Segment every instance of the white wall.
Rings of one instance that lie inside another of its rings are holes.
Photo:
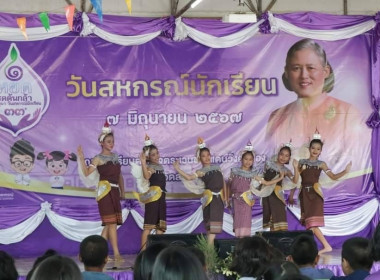
[[[278,0],[271,10],[274,13],[285,13],[299,11],[314,11],[335,14],[343,14],[343,0]],[[63,7],[67,5],[64,0],[0,0],[0,11],[11,13],[36,13],[45,11],[53,13],[63,13]],[[196,8],[188,10],[183,16],[186,17],[221,17],[223,14],[242,11],[247,12],[249,11],[247,7],[240,8],[238,5],[238,0],[204,0]],[[158,17],[170,15],[170,6],[171,0],[132,0],[132,16],[147,16]],[[380,10],[380,0],[348,0],[348,15],[360,14],[373,15]],[[103,14],[128,15],[125,0],[103,0]],[[179,0],[178,10],[182,8],[189,0]],[[263,9],[272,1],[269,0],[263,0]],[[80,7],[80,0],[71,0],[78,7]],[[256,0],[252,1],[256,4]],[[88,4],[91,1],[87,0]]]

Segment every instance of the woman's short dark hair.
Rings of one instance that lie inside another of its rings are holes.
[[[263,275],[267,269],[270,264],[271,258],[271,250],[269,244],[262,238],[258,236],[254,236],[250,237],[245,237],[240,239],[237,243],[232,257],[231,270],[237,272],[240,276],[245,277],[258,277]]]
[[[150,279],[154,263],[159,253],[163,250],[169,246],[165,243],[156,243],[149,245],[144,251],[140,252],[136,259],[134,267],[134,280],[148,280]]]
[[[371,255],[373,260],[376,261],[380,261],[380,223],[379,223],[376,228],[372,238],[370,241]]]
[[[77,264],[71,259],[64,256],[56,255],[47,258],[38,265],[32,276],[31,280],[82,280],[82,275]]]
[[[163,250],[158,256],[154,264],[151,279],[152,280],[208,280],[203,267],[200,262],[195,255],[186,248],[178,246],[172,246]]]
[[[4,251],[0,251],[0,279],[5,280],[17,280],[19,275],[16,269],[15,264],[13,257]]]

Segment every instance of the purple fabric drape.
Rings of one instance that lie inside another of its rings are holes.
[[[367,21],[375,18],[372,16],[359,15],[355,16],[351,15],[347,16],[341,15],[336,15],[326,14],[314,12],[297,12],[299,13],[294,13],[274,14],[275,17],[286,21],[299,27],[307,29],[322,30],[332,30],[344,28],[353,26]]]
[[[373,194],[364,194],[360,196],[347,196],[335,197],[332,199],[326,198],[324,206],[325,204],[324,211],[325,215],[333,215],[342,214],[347,212],[352,211],[362,206],[366,203],[375,198],[377,197]]]
[[[380,124],[380,118],[379,114],[380,104],[380,67],[379,63],[380,47],[380,25],[379,27],[380,19],[380,13],[377,13],[375,17],[377,24],[375,28],[372,33],[372,54],[371,58],[372,62],[371,82],[372,88],[372,102],[374,111],[370,116],[367,121],[367,125],[372,128],[371,156],[372,160],[373,173],[373,177],[375,185],[375,189],[378,194],[380,193],[379,177],[380,175],[380,163],[379,150],[380,130],[379,131]]]
[[[99,216],[96,202],[94,198],[56,197],[35,193],[12,190],[18,198],[20,205],[13,207],[3,202],[6,207],[2,208],[2,215],[0,215],[0,228],[7,228],[23,221],[39,210],[41,202],[46,201],[52,203],[52,210],[60,215],[74,219],[92,221],[99,220]],[[343,195],[333,199],[326,199],[325,208],[325,215],[340,214],[357,208],[377,196],[380,191],[379,181],[380,171],[380,165],[379,148],[380,132],[378,128],[380,124],[380,118],[378,113],[380,105],[380,80],[379,65],[380,43],[379,23],[376,28],[368,33],[372,38],[372,99],[374,111],[367,123],[373,129],[372,136],[372,153],[373,175],[377,194],[368,194],[359,196]],[[139,35],[159,31],[166,37],[171,37],[174,29],[174,17],[156,18],[136,18],[105,15],[101,23],[96,14],[89,14],[90,21],[106,31],[120,35]],[[0,245],[0,249],[7,250],[17,256],[25,254],[32,254],[31,256],[42,254],[45,250],[53,247],[59,250],[65,250],[65,254],[76,254],[78,243],[66,239],[52,227],[49,221],[45,219],[40,227],[23,241],[16,244],[6,245]],[[275,15],[275,16],[303,28],[328,30],[347,27],[375,18],[368,16],[345,16],[329,15],[309,12]],[[201,19],[183,19],[184,23],[196,29],[218,37],[231,34],[249,26],[249,24],[234,24],[224,23],[219,20]],[[139,249],[141,231],[130,215],[126,222],[120,229],[121,252],[126,253],[136,253]],[[168,202],[168,224],[174,224],[187,218],[200,206],[199,200],[174,200]],[[0,26],[17,28],[16,18],[22,15],[0,13]],[[377,214],[372,221],[365,229],[354,235],[369,237],[372,233],[379,219]],[[42,27],[38,14],[33,15],[27,15],[27,27]],[[143,211],[135,200],[123,201],[123,208],[134,209],[142,215]],[[66,24],[65,15],[49,15],[51,25]],[[304,229],[293,215],[289,214],[289,229]],[[339,247],[348,236],[328,238],[333,247]],[[82,28],[81,14],[77,13],[74,20],[74,31],[79,33]],[[258,200],[252,210],[253,217],[257,217],[262,214],[262,209]],[[266,33],[268,28],[267,22],[262,25],[261,32]],[[205,232],[202,223],[194,232]],[[376,15],[375,20],[379,22],[380,16]],[[222,237],[228,235],[223,232]],[[42,236],[44,242],[40,241]]]
[[[115,16],[111,15],[103,15],[103,22],[101,22],[96,14],[88,14],[89,20],[103,30],[114,34],[126,36],[132,36],[141,35],[158,31],[168,30],[173,28],[173,19],[169,17],[160,18],[138,17]]]

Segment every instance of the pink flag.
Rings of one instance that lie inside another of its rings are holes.
[[[67,21],[69,26],[69,29],[72,30],[73,26],[73,20],[75,8],[75,5],[69,5],[65,7]]]

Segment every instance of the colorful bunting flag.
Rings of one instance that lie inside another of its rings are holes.
[[[101,22],[103,21],[102,8],[102,0],[90,0],[95,10],[98,15],[99,18]]]
[[[39,16],[40,20],[46,31],[49,31],[50,29],[50,23],[48,15],[46,12],[43,12],[39,13]]]
[[[73,20],[75,9],[75,5],[69,5],[65,7],[66,14],[66,18],[69,26],[69,29],[72,30],[73,28]]]
[[[24,17],[19,17],[21,18],[17,18],[17,24],[19,27],[26,40],[28,40],[28,38],[26,32],[26,18]]]
[[[131,16],[132,8],[132,0],[125,0],[128,10],[128,11]]]

